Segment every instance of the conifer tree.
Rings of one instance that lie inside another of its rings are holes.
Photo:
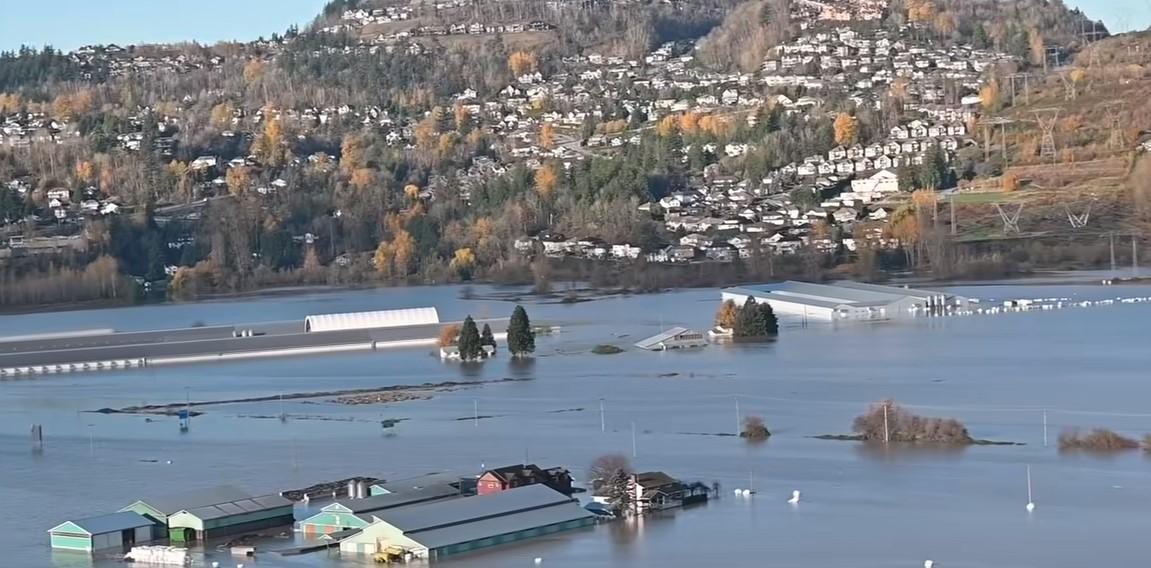
[[[526,312],[522,306],[517,305],[514,310],[509,323],[507,342],[508,349],[513,356],[520,357],[529,355],[535,351],[535,343],[534,336],[528,316]]]
[[[458,343],[459,353],[462,360],[467,361],[471,361],[479,359],[482,353],[481,340],[479,331],[472,317],[469,315],[464,321],[460,333]]]

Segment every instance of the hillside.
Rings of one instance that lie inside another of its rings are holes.
[[[996,233],[997,203],[1034,200],[1021,222],[1020,233],[1054,235],[1065,192],[1098,202],[1091,222],[1117,228],[1140,131],[1126,131],[1116,146],[1099,115],[1113,98],[1135,101],[1119,115],[1126,125],[1146,123],[1145,69],[1143,37],[1110,38],[1090,45],[1069,62],[1088,20],[1056,3],[1022,0],[1007,3],[859,0],[460,0],[452,2],[336,0],[307,28],[244,44],[86,47],[71,53],[26,49],[0,59],[0,305],[115,299],[164,288],[178,296],[297,284],[394,284],[472,280],[538,283],[565,276],[640,288],[790,275],[817,278],[832,271],[919,270],[945,276],[963,271],[958,260],[983,258],[962,246],[1021,235]],[[1064,76],[1076,86],[1060,124],[1058,154],[1074,167],[1049,168],[1040,161],[1033,111],[1056,103]],[[963,181],[956,201],[957,233],[941,246],[947,204],[924,199]],[[984,153],[980,119],[1011,119],[1005,150],[995,138]],[[1008,75],[1030,72],[1030,90],[1008,96]],[[1051,44],[1049,61],[1030,59],[1031,47]]]

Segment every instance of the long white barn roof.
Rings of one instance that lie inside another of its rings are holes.
[[[439,324],[440,320],[436,308],[432,307],[334,314],[327,314],[307,316],[305,320],[306,331],[313,332],[336,331],[359,329],[384,328],[416,325]]]

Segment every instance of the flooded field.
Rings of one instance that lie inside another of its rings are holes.
[[[0,520],[6,567],[114,566],[115,562],[49,551],[46,530],[68,518],[114,511],[139,497],[227,483],[261,494],[359,475],[395,479],[437,471],[477,472],[482,468],[526,461],[568,466],[581,482],[592,459],[605,452],[635,453],[635,467],[722,485],[721,499],[706,506],[468,555],[437,564],[474,568],[529,566],[540,556],[545,566],[654,568],[672,566],[917,567],[930,558],[940,567],[1074,567],[1139,563],[1151,493],[1151,459],[1138,450],[1111,457],[1059,454],[1055,440],[1065,428],[1107,427],[1138,438],[1151,431],[1146,334],[1151,304],[844,325],[784,323],[780,339],[771,344],[712,346],[701,351],[653,353],[631,349],[632,343],[673,325],[707,329],[719,302],[716,290],[691,290],[651,296],[612,297],[574,305],[526,304],[534,321],[562,326],[561,334],[540,338],[537,359],[519,366],[502,357],[475,368],[442,362],[426,349],[55,376],[0,383],[0,500],[11,512]],[[369,291],[0,317],[0,335],[102,328],[133,330],[300,318],[309,314],[435,305],[444,319],[507,316],[513,305],[492,300],[461,300],[459,287]],[[1022,446],[973,447],[952,451],[869,448],[856,443],[816,440],[812,436],[850,432],[852,419],[873,402],[888,396],[922,414],[959,418],[976,438],[1026,443]],[[1089,301],[1151,295],[1143,286],[1014,285],[954,288],[960,294],[984,299],[1061,298]],[[341,404],[328,398],[277,400],[279,394],[486,381],[389,404]],[[180,433],[175,417],[89,413],[95,409],[261,397],[269,401],[203,406],[188,432]],[[290,558],[264,553],[255,564],[265,567],[370,566],[370,562],[316,554]],[[731,434],[745,415],[761,415],[775,435],[761,446],[711,434]],[[32,452],[30,425],[44,425],[44,452]],[[1027,514],[1026,466],[1031,465],[1036,512]],[[607,342],[627,349],[620,355],[593,355],[590,348]],[[754,484],[755,496],[736,499],[730,490]],[[207,558],[230,568],[237,562],[211,550]],[[804,494],[798,507],[785,502],[796,488]],[[1050,426],[1044,447],[1043,412]],[[478,298],[493,291],[476,286]]]

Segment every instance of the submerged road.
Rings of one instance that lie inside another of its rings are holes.
[[[281,323],[145,332],[120,333],[91,336],[21,341],[0,345],[0,369],[7,368],[59,365],[114,360],[130,360],[249,354],[295,349],[335,347],[361,344],[388,343],[435,340],[443,327],[453,322],[434,324],[324,332],[284,332],[290,329],[301,329],[301,324],[288,325]],[[480,327],[487,323],[499,334],[506,329],[508,318],[476,321]],[[254,329],[260,332],[274,329],[278,332],[248,337],[233,337],[233,330]]]

